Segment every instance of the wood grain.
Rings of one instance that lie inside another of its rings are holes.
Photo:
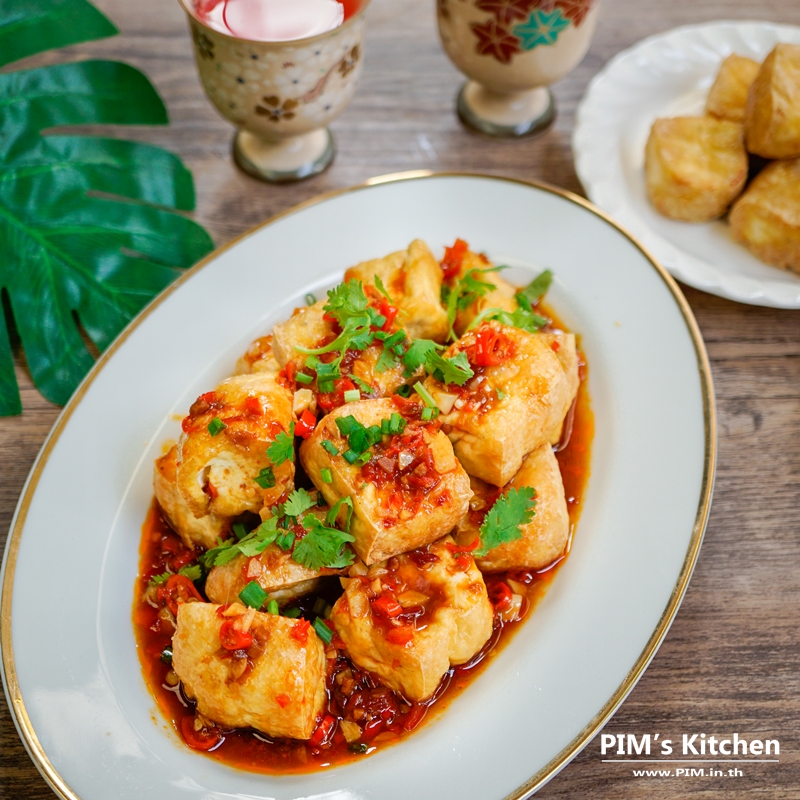
[[[634,778],[629,765],[602,764],[598,739],[536,795],[543,798],[682,798],[693,795],[711,800],[737,800],[756,796],[778,800],[800,797],[800,645],[800,369],[800,313],[744,306],[689,289],[685,291],[707,342],[717,393],[720,441],[716,491],[705,542],[687,596],[667,638],[641,681],[606,728],[610,733],[658,733],[674,739],[696,732],[780,739],[781,764],[745,764],[742,778]],[[304,183],[286,187],[266,186],[237,171],[230,159],[231,128],[209,107],[198,84],[183,15],[176,2],[165,0],[97,0],[122,31],[119,37],[39,57],[29,63],[48,63],[66,56],[111,57],[131,62],[147,72],[166,100],[173,121],[169,128],[118,131],[125,136],[153,142],[179,152],[195,173],[198,196],[197,217],[221,244],[278,211],[327,190],[358,183],[374,175],[421,168],[470,170],[544,180],[580,193],[569,142],[576,107],[591,77],[616,53],[644,37],[680,25],[718,19],[764,19],[800,25],[800,7],[795,0],[773,0],[767,5],[735,0],[605,0],[593,45],[583,64],[554,88],[560,113],[554,126],[537,140],[495,143],[462,130],[453,113],[453,98],[462,80],[443,54],[436,37],[433,0],[373,0],[369,18],[365,74],[352,105],[333,126],[339,153],[331,170]],[[0,542],[4,541],[25,478],[59,410],[40,398],[31,385],[17,350],[25,415],[0,421]],[[37,800],[53,797],[25,752],[4,702],[0,699],[0,799]]]

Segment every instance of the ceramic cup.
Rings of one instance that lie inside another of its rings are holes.
[[[209,99],[219,112],[237,128],[233,146],[234,159],[239,166],[253,176],[271,182],[295,181],[317,174],[330,165],[335,154],[334,142],[327,125],[341,114],[353,96],[363,65],[364,11],[370,0],[363,0],[358,10],[339,27],[322,34],[302,39],[274,42],[254,41],[237,38],[208,26],[194,14],[194,0],[179,0],[187,15],[200,79]]]
[[[598,0],[437,0],[437,16],[439,32],[444,49],[455,66],[469,78],[460,91],[457,101],[457,113],[465,125],[484,134],[501,137],[516,137],[534,134],[548,126],[555,118],[555,105],[549,86],[573,70],[587,53],[596,24]]]

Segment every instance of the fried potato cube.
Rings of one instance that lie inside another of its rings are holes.
[[[482,331],[494,331],[508,351],[508,357],[497,365],[478,368],[475,376],[462,387],[445,385],[430,375],[424,384],[442,411],[440,420],[446,428],[458,459],[468,473],[496,486],[504,486],[516,473],[528,453],[546,443],[556,443],[560,437],[564,420],[576,395],[579,383],[575,335],[561,333],[533,334],[492,321],[468,332],[443,354],[447,359],[465,351],[471,359]]]
[[[709,117],[685,117],[668,119],[658,119],[654,122],[646,145],[645,158],[646,187],[649,199],[659,213],[673,219],[694,222],[703,222],[721,217],[744,187],[748,169],[747,154],[744,147],[742,125]]]
[[[722,63],[715,80],[710,89],[706,104],[706,113],[717,118],[739,123],[744,123],[748,91],[760,69],[760,64],[754,60],[735,54],[730,54]]]
[[[359,280],[376,291],[375,276],[380,278],[393,303],[399,310],[398,324],[405,329],[412,338],[432,339],[438,342],[444,341],[448,331],[446,314],[440,303],[442,279],[442,270],[425,242],[421,240],[413,240],[406,251],[398,251],[383,258],[366,261],[345,271],[345,280]]]
[[[214,391],[202,395],[193,405],[183,423],[183,432],[178,442],[176,480],[179,490],[191,512],[198,518],[208,514],[231,517],[247,511],[258,512],[264,506],[274,504],[284,492],[292,489],[294,462],[288,460],[277,466],[272,465],[266,451],[281,433],[287,436],[293,419],[291,394],[270,371],[236,376],[223,381]],[[264,486],[257,482],[263,470],[272,470],[269,476],[260,478]]]
[[[344,593],[334,605],[330,619],[356,665],[379,676],[382,681],[411,701],[423,700],[433,694],[449,666],[466,663],[483,647],[492,633],[493,611],[483,579],[470,556],[463,555],[456,559],[451,551],[452,540],[449,536],[424,548],[400,555],[372,567],[367,575],[349,579]]]
[[[402,433],[384,435],[363,454],[370,460],[362,465],[348,462],[355,454],[337,423],[350,417],[366,428],[377,426],[402,412],[391,399],[375,399],[346,404],[321,420],[311,437],[300,446],[300,459],[308,475],[331,506],[344,497],[351,497],[353,502],[353,519],[350,533],[356,538],[352,547],[365,563],[370,564],[432,542],[449,532],[466,513],[471,495],[468,476],[455,457],[449,440],[439,429],[438,423],[403,417],[406,425]],[[419,412],[422,407],[410,405]]]
[[[269,736],[308,739],[312,734],[326,698],[325,685],[325,654],[323,645],[307,621],[256,612],[224,618],[218,614],[219,605],[198,602],[181,604],[178,609],[177,628],[173,638],[173,667],[189,696],[196,699],[198,712],[207,718],[224,726],[255,728]],[[220,631],[226,620],[240,626],[253,638],[248,650],[230,651],[222,646]]]
[[[765,59],[748,93],[745,121],[745,133],[747,149],[752,153],[771,159],[800,157],[800,45],[779,43]]]
[[[272,344],[273,335],[267,335],[254,340],[248,349],[237,362],[235,370],[235,375],[263,372],[272,372],[277,374],[280,370],[280,366],[274,356]]]
[[[735,203],[730,214],[730,225],[733,238],[744,245],[757,257],[771,265],[800,273],[800,159],[772,162],[754,179],[746,191]]]
[[[491,308],[498,308],[513,314],[517,307],[515,296],[517,289],[502,278],[500,272],[493,269],[493,265],[485,256],[466,250],[463,254],[459,271],[446,283],[452,288],[470,274],[473,279],[489,286],[481,288],[472,302],[464,308],[457,311],[453,329],[458,336],[462,335],[482,311]]]
[[[156,460],[154,474],[154,493],[160,507],[173,529],[177,532],[184,543],[191,548],[198,546],[209,549],[216,545],[218,537],[225,538],[230,530],[230,518],[208,514],[197,519],[190,510],[176,484],[177,460],[177,447],[173,446],[168,453]]]
[[[563,553],[568,540],[570,525],[562,478],[557,460],[550,444],[544,444],[528,455],[516,475],[500,491],[476,478],[470,479],[474,494],[470,512],[457,528],[456,539],[462,546],[474,542],[485,517],[498,498],[513,488],[531,487],[536,491],[535,513],[531,522],[521,526],[522,537],[513,541],[504,543],[493,549],[485,556],[476,559],[477,566],[483,572],[523,569],[540,569],[550,564]]]

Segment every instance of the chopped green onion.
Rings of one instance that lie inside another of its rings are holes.
[[[329,380],[318,380],[318,386],[320,393],[330,393],[334,391],[335,387],[333,382]]]
[[[342,435],[346,436],[353,432],[353,431],[363,427],[359,421],[351,415],[335,419],[336,424]]]
[[[316,296],[312,293],[307,293],[305,296],[305,301],[308,306],[310,306],[314,305],[317,301]]]
[[[400,414],[395,412],[392,415],[390,419],[390,434],[399,434],[403,432],[406,426],[406,421]]]
[[[209,434],[213,437],[217,436],[220,432],[227,428],[227,425],[218,417],[214,417],[208,425],[207,427]]]
[[[326,439],[321,442],[323,448],[329,453],[334,456],[339,455],[339,450],[330,440]]]
[[[434,409],[427,407],[422,410],[421,415],[421,420],[429,421],[433,419],[433,415]]]
[[[358,456],[355,462],[355,466],[361,467],[365,466],[370,460],[372,456],[370,452],[366,451]]]
[[[326,468],[321,468],[320,473],[322,481],[326,484],[331,484],[333,481],[332,473],[329,468],[325,467]]]
[[[333,637],[333,633],[326,623],[319,617],[312,623],[315,630],[320,639],[326,644],[330,644]]]
[[[428,390],[424,386],[422,383],[416,383],[413,388],[417,393],[423,400],[427,406],[432,408],[437,406],[436,402]]]
[[[412,390],[410,385],[405,384],[401,386],[395,390],[395,394],[407,399],[410,395]]]
[[[362,742],[355,742],[348,745],[348,751],[358,754],[366,754],[369,750],[369,744]]]
[[[248,532],[245,526],[241,523],[235,523],[232,528],[234,534],[237,540],[240,540],[247,536]]]
[[[386,321],[386,316],[379,314],[371,315],[372,319],[372,323],[376,328],[381,328],[385,325]]]
[[[369,446],[376,444],[381,441],[383,433],[381,427],[377,425],[373,425],[366,429],[367,441]]]
[[[387,417],[381,420],[381,431],[382,435],[388,435],[390,432],[390,421]]]
[[[361,398],[360,389],[352,389],[344,392],[344,399],[345,403],[358,402]]]
[[[326,605],[326,601],[321,597],[317,597],[313,606],[313,613],[319,616],[323,616]]]
[[[276,537],[275,542],[280,549],[287,551],[291,549],[295,539],[295,534],[288,530],[287,532]]]
[[[354,464],[359,458],[361,454],[356,452],[352,449],[348,449],[343,455],[344,459],[350,464]]]
[[[502,401],[506,396],[506,392],[502,391],[503,390],[496,389],[497,400]]]
[[[253,580],[246,585],[238,595],[239,599],[247,606],[257,609],[260,609],[269,596],[258,583]]]
[[[279,612],[279,607],[277,601],[273,599],[268,602],[267,607],[267,613],[274,615],[279,615],[280,611]]]
[[[299,371],[295,376],[295,380],[300,383],[307,385],[311,384],[315,378]]]
[[[291,607],[283,610],[282,615],[288,618],[296,618],[300,617],[301,613],[300,609],[297,607]]]
[[[254,480],[262,489],[273,488],[276,484],[274,473],[271,467],[267,467],[262,469],[259,474]]]
[[[173,659],[173,651],[171,645],[167,645],[162,651],[160,657],[162,662],[167,664],[171,664]]]

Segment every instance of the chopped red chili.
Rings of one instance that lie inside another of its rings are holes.
[[[213,748],[222,741],[222,734],[216,726],[204,726],[197,730],[195,728],[196,716],[186,716],[181,721],[181,731],[187,744],[191,747],[198,750],[207,751]]]
[[[501,611],[509,607],[512,600],[512,592],[509,586],[504,581],[496,581],[488,589],[489,598],[496,610]]]
[[[305,619],[300,619],[292,628],[289,635],[303,646],[308,642],[308,636],[310,628],[310,623]]]
[[[372,601],[372,608],[374,612],[384,617],[393,618],[401,614],[403,609],[401,605],[389,595],[381,595]]]
[[[309,438],[312,434],[317,423],[317,418],[307,408],[300,417],[295,427],[295,434],[305,439]]]
[[[329,742],[332,737],[336,723],[336,718],[330,715],[326,715],[318,725],[309,740],[309,744],[313,747],[319,747]]]
[[[404,646],[413,640],[414,628],[410,626],[392,627],[386,634],[386,640],[394,644]]]
[[[223,623],[220,629],[219,634],[221,645],[227,650],[245,650],[251,646],[253,641],[253,636],[248,632],[243,632],[235,628],[233,619],[226,619]]]
[[[278,694],[275,698],[276,701],[281,708],[285,708],[291,703],[291,699],[288,695],[284,694]]]
[[[263,408],[260,399],[254,396],[248,396],[245,400],[245,408],[250,415],[259,416],[263,415]]]
[[[480,544],[480,536],[477,536],[471,543],[463,545],[448,543],[446,545],[447,549],[452,553],[467,553],[476,550]]]
[[[166,583],[159,586],[157,593],[158,600],[167,606],[173,615],[177,617],[179,604],[190,602],[205,602],[199,593],[191,580],[183,575],[175,574],[170,576]]]
[[[475,344],[467,348],[468,359],[473,366],[484,367],[496,366],[510,359],[513,355],[513,341],[501,331],[491,327],[485,327],[479,330],[476,337]]]
[[[356,388],[355,384],[348,378],[334,380],[334,391],[325,393],[317,393],[317,400],[318,404],[324,411],[328,412],[345,404],[344,393]]]
[[[468,245],[465,241],[457,238],[453,246],[445,248],[445,253],[441,264],[444,280],[449,280],[455,277],[460,271],[463,263],[463,259],[468,249]]]

